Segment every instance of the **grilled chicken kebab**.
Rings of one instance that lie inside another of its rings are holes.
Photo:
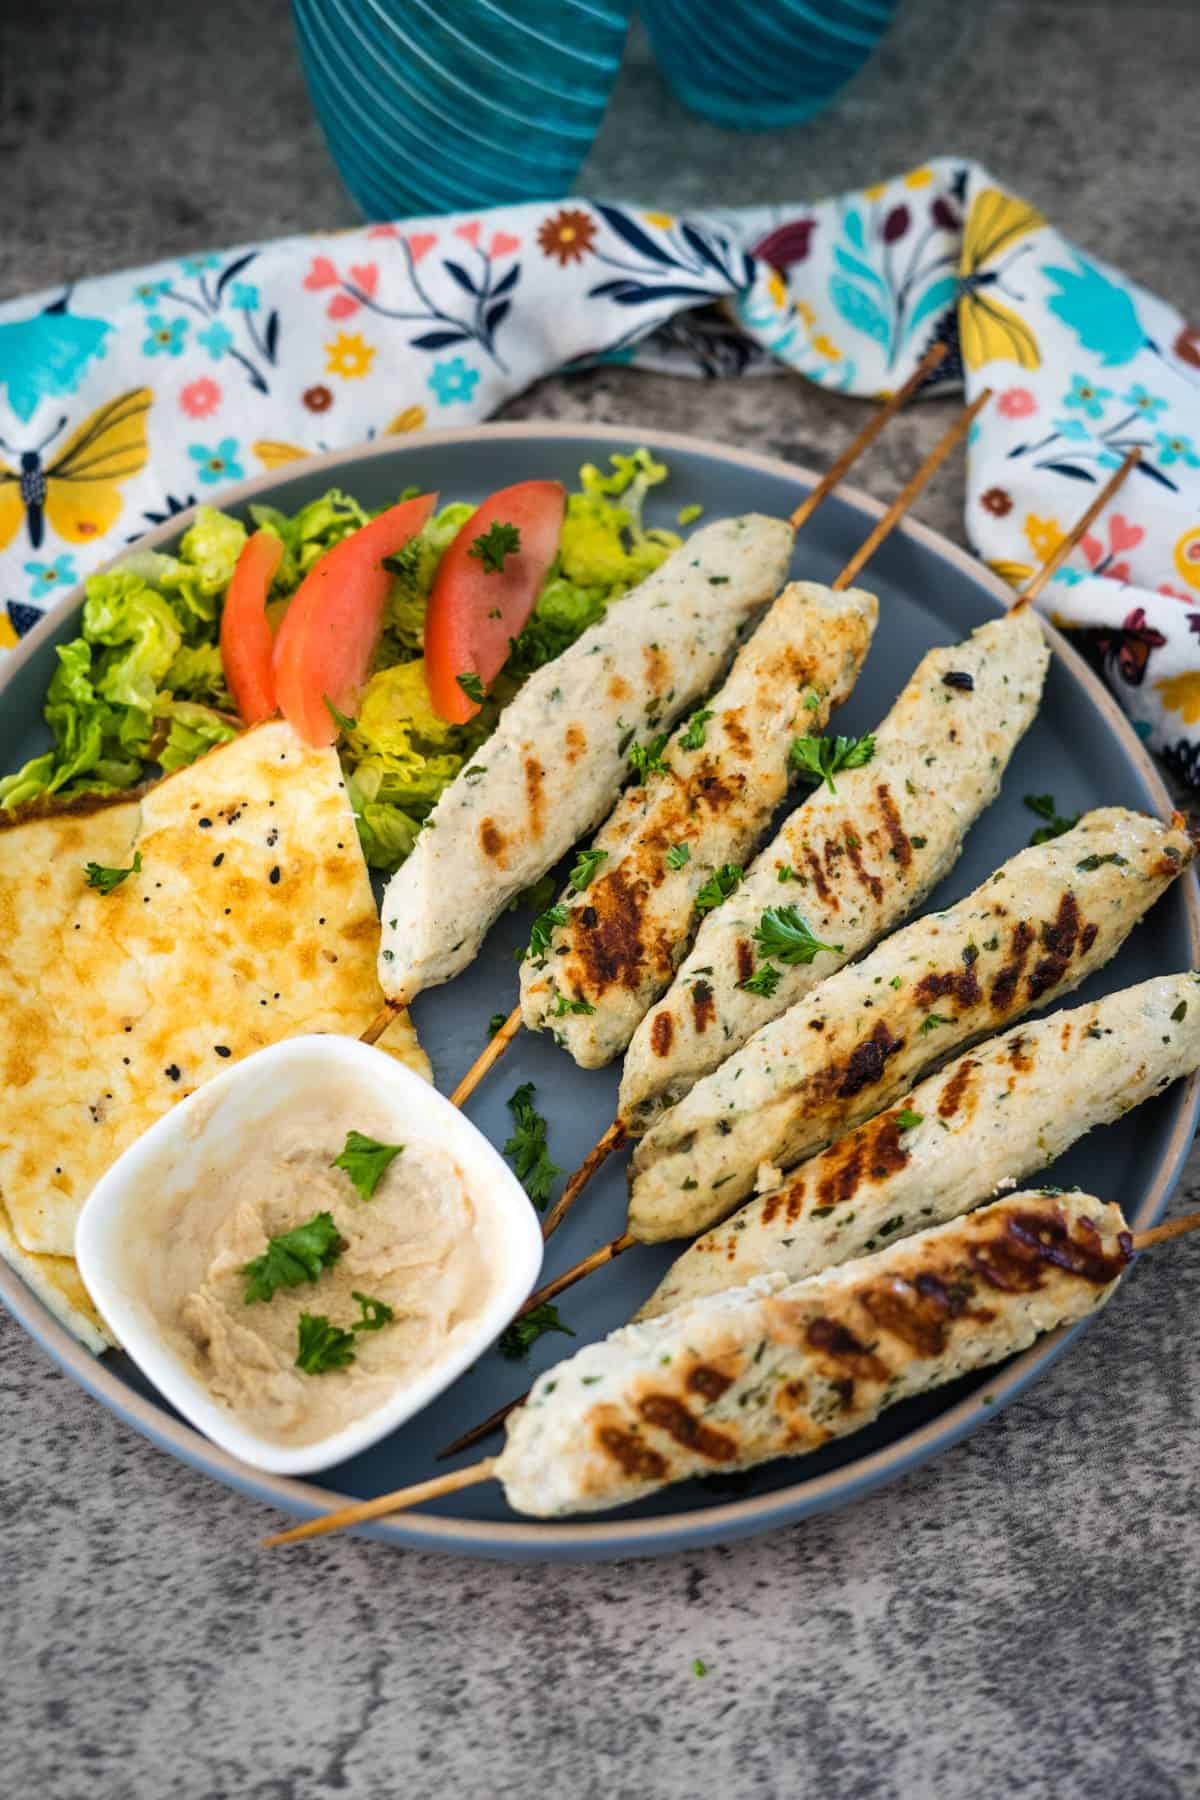
[[[788,1168],[891,1103],[921,1073],[969,1043],[1070,991],[1111,957],[1152,903],[1192,860],[1194,847],[1185,831],[1123,808],[1090,811],[1070,832],[1014,856],[960,903],[907,925],[761,1030],[738,1052],[696,1085],[639,1143],[632,1162],[629,1232],[642,1242],[697,1235],[731,1212],[755,1185],[756,1169]]]
[[[598,1068],[623,1051],[647,1009],[667,988],[706,905],[720,905],[730,873],[758,844],[795,774],[791,752],[797,737],[821,732],[831,712],[854,687],[879,615],[874,595],[799,582],[785,588],[739,652],[725,683],[673,736],[656,739],[653,756],[639,753],[641,779],[626,789],[549,916],[554,927],[521,966],[522,1021],[532,1030],[549,1029],[580,1066]]]
[[[610,810],[626,773],[631,744],[645,745],[709,691],[728,663],[743,629],[777,592],[785,576],[795,535],[787,521],[749,514],[703,527],[552,662],[533,674],[501,714],[496,730],[440,797],[410,856],[386,888],[383,904],[379,979],[387,998],[404,1004],[425,988],[449,980],[472,961],[488,929],[513,897],[536,881]]]
[[[1190,972],[1149,980],[1091,1003],[1027,1023],[961,1056],[911,1090],[894,1106],[857,1127],[803,1166],[785,1183],[760,1195],[683,1251],[636,1317],[645,1320],[771,1272],[794,1282],[958,1215],[1052,1163],[1093,1127],[1112,1122],[1200,1066],[1200,974]]]
[[[835,774],[836,793],[824,784],[790,815],[725,904],[705,917],[668,993],[648,1012],[630,1044],[622,1076],[618,1115],[628,1135],[640,1135],[665,1110],[767,1024],[913,911],[956,862],[969,828],[996,796],[1011,755],[1036,715],[1049,658],[1046,639],[1032,607],[980,627],[964,643],[933,649],[923,658],[878,730],[870,763]],[[798,911],[821,948],[810,961],[788,960],[788,944],[773,933],[783,957],[767,954],[780,908]]]
[[[797,1455],[865,1426],[890,1405],[1020,1352],[1042,1332],[1082,1319],[1105,1303],[1134,1252],[1121,1209],[1084,1194],[1029,1191],[1012,1196],[808,1280],[788,1285],[779,1277],[762,1277],[651,1321],[622,1328],[544,1373],[508,1423],[506,1446],[492,1467],[513,1509],[543,1518],[621,1506],[690,1476],[747,1468],[780,1455]]]

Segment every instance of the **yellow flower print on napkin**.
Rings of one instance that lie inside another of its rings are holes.
[[[927,167],[921,166],[909,171],[903,178],[904,185],[911,190],[917,190],[928,186],[933,181],[933,171]]]
[[[1176,543],[1174,556],[1176,571],[1193,588],[1200,589],[1200,527],[1194,527],[1185,532]]]
[[[1030,547],[1039,561],[1044,561],[1058,548],[1065,534],[1057,520],[1052,518],[1043,519],[1029,512],[1024,518],[1024,532]]]
[[[1161,695],[1165,708],[1182,716],[1185,725],[1193,725],[1200,721],[1200,672],[1186,672],[1174,676],[1162,678],[1154,683],[1155,690]]]
[[[404,434],[422,429],[426,421],[426,412],[423,406],[416,404],[408,407],[396,414],[384,429],[385,435],[397,435]]]
[[[376,354],[375,348],[367,343],[359,333],[338,332],[331,343],[324,345],[327,355],[326,372],[349,380],[362,378],[367,375]]]

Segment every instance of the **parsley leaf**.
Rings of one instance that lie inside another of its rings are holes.
[[[500,1354],[509,1360],[518,1361],[526,1357],[532,1345],[544,1334],[554,1331],[573,1336],[575,1332],[561,1320],[557,1307],[550,1303],[543,1303],[531,1311],[513,1321],[500,1336],[497,1345]]]
[[[330,1213],[323,1210],[303,1224],[269,1238],[266,1251],[243,1266],[239,1272],[247,1277],[242,1299],[245,1304],[270,1301],[279,1287],[289,1288],[316,1281],[322,1272],[337,1260],[343,1248],[343,1241]]]
[[[352,1290],[352,1298],[358,1302],[361,1315],[352,1328],[354,1332],[377,1331],[394,1320],[394,1309],[385,1302],[368,1296],[357,1290]]]
[[[358,719],[342,714],[327,695],[323,695],[324,703],[335,724],[342,733],[348,733],[355,730]]]
[[[607,860],[609,854],[606,850],[588,849],[579,853],[569,875],[567,884],[569,892],[576,893],[583,892],[595,877],[602,863]]]
[[[294,1363],[304,1372],[310,1374],[321,1374],[348,1366],[355,1360],[354,1334],[332,1324],[326,1316],[301,1312],[298,1328],[298,1353]]]
[[[381,566],[392,575],[405,578],[415,577],[419,568],[422,552],[422,541],[419,535],[412,539],[399,551],[384,557]]]
[[[832,794],[837,792],[832,776],[841,769],[852,769],[869,763],[875,755],[875,737],[869,734],[857,738],[840,735],[834,738],[808,735],[795,739],[791,747],[790,760],[793,768],[827,785]]]
[[[744,990],[765,997],[773,997],[782,978],[782,971],[769,962],[759,964],[751,976],[739,984]]]
[[[566,906],[561,901],[549,908],[535,919],[531,928],[529,945],[525,954],[530,958],[544,958],[549,948],[553,930],[567,922],[568,914]]]
[[[489,1038],[494,1037],[499,1030],[503,1027],[506,1022],[508,1015],[501,1013],[495,1013],[489,1018],[488,1025],[488,1034]]]
[[[1106,865],[1111,864],[1117,866],[1128,866],[1128,859],[1118,853],[1101,854],[1093,853],[1084,858],[1076,864],[1076,869],[1083,872],[1093,872]]]
[[[725,864],[716,870],[703,885],[695,897],[695,910],[702,915],[717,907],[735,891],[744,876],[741,865]]]
[[[562,1172],[548,1157],[546,1120],[533,1107],[534,1084],[527,1082],[518,1087],[506,1103],[514,1122],[513,1132],[503,1146],[503,1153],[509,1157],[531,1200],[539,1210],[544,1209],[554,1182]]]
[[[1056,803],[1052,794],[1028,795],[1023,796],[1024,806],[1048,822],[1035,830],[1030,840],[1030,847],[1044,843],[1072,829],[1079,821],[1081,815],[1065,816],[1058,813]]]
[[[505,559],[521,550],[520,530],[511,523],[494,521],[486,533],[478,535],[469,547],[468,554],[480,560],[486,573],[502,572]]]
[[[485,692],[482,680],[478,674],[473,672],[457,674],[456,679],[457,683],[470,700],[478,705],[483,703],[485,696]]]
[[[899,1130],[906,1131],[914,1128],[923,1122],[923,1115],[907,1107],[900,1110],[896,1116],[896,1122]]]
[[[390,1163],[402,1152],[404,1146],[383,1143],[351,1129],[347,1135],[342,1151],[330,1165],[345,1172],[363,1200],[370,1200]]]
[[[698,750],[705,745],[705,727],[713,715],[712,709],[702,708],[691,715],[683,732],[680,737],[680,747],[690,751]]]
[[[790,966],[811,963],[820,950],[841,955],[843,947],[821,943],[793,905],[769,908],[764,911],[754,934],[755,941],[765,956],[772,956]]]
[[[667,867],[673,870],[677,870],[685,866],[690,861],[690,849],[688,843],[682,842],[669,847],[665,854],[665,862]]]
[[[653,739],[646,745],[634,743],[629,750],[629,761],[643,784],[652,772],[665,772],[665,766],[661,759],[663,751],[669,740],[669,733],[663,733]]]
[[[941,1015],[935,1012],[930,1012],[923,1020],[918,1029],[919,1035],[925,1036],[939,1026],[948,1025],[953,1022],[949,1017]]]
[[[85,867],[86,884],[106,896],[110,894],[127,879],[129,875],[140,872],[142,867],[141,851],[135,851],[132,866],[125,868],[111,868],[100,865],[93,861],[88,862]]]
[[[556,995],[554,1001],[549,1009],[549,1017],[562,1017],[569,1014],[590,1015],[595,1013],[596,1007],[586,1000],[571,998],[560,993]]]

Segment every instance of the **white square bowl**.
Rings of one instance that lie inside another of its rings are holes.
[[[522,1186],[492,1145],[462,1113],[418,1075],[383,1052],[349,1037],[308,1034],[268,1047],[218,1075],[166,1113],[123,1153],[90,1194],[76,1226],[75,1253],[84,1283],[120,1343],[169,1403],[216,1444],[254,1468],[293,1475],[327,1468],[366,1449],[414,1415],[448,1387],[499,1335],[532,1289],[540,1271],[544,1247],[539,1221]],[[495,1294],[455,1352],[417,1377],[398,1378],[393,1395],[369,1413],[324,1438],[299,1447],[283,1446],[248,1429],[226,1405],[215,1399],[163,1337],[147,1306],[131,1291],[122,1271],[121,1245],[136,1225],[137,1196],[152,1182],[172,1186],[186,1168],[200,1168],[206,1147],[219,1142],[227,1155],[229,1134],[250,1137],[286,1091],[302,1107],[306,1096],[324,1090],[331,1078],[349,1079],[392,1103],[412,1120],[412,1133],[445,1149],[457,1161],[469,1192],[486,1191],[500,1209],[507,1264]]]

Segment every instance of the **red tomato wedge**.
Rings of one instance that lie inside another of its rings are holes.
[[[380,633],[384,608],[392,578],[382,566],[382,559],[399,551],[419,531],[437,505],[436,493],[423,495],[394,506],[326,552],[311,568],[292,600],[275,639],[273,660],[278,706],[304,741],[316,747],[333,743],[338,731],[327,702],[343,713],[352,713]]]
[[[566,503],[565,488],[556,481],[528,481],[497,491],[464,523],[439,564],[426,615],[424,634],[425,673],[434,709],[444,720],[463,724],[481,709],[457,681],[459,676],[475,677],[485,691],[509,657],[509,646],[528,620],[557,549]],[[501,568],[495,571],[470,551],[478,538],[500,525],[511,525],[519,532],[519,548],[504,555]]]
[[[266,614],[266,599],[283,554],[283,543],[273,532],[258,529],[243,546],[226,594],[220,629],[220,648],[226,679],[241,717],[249,726],[269,718],[277,709],[273,660],[273,636]]]

